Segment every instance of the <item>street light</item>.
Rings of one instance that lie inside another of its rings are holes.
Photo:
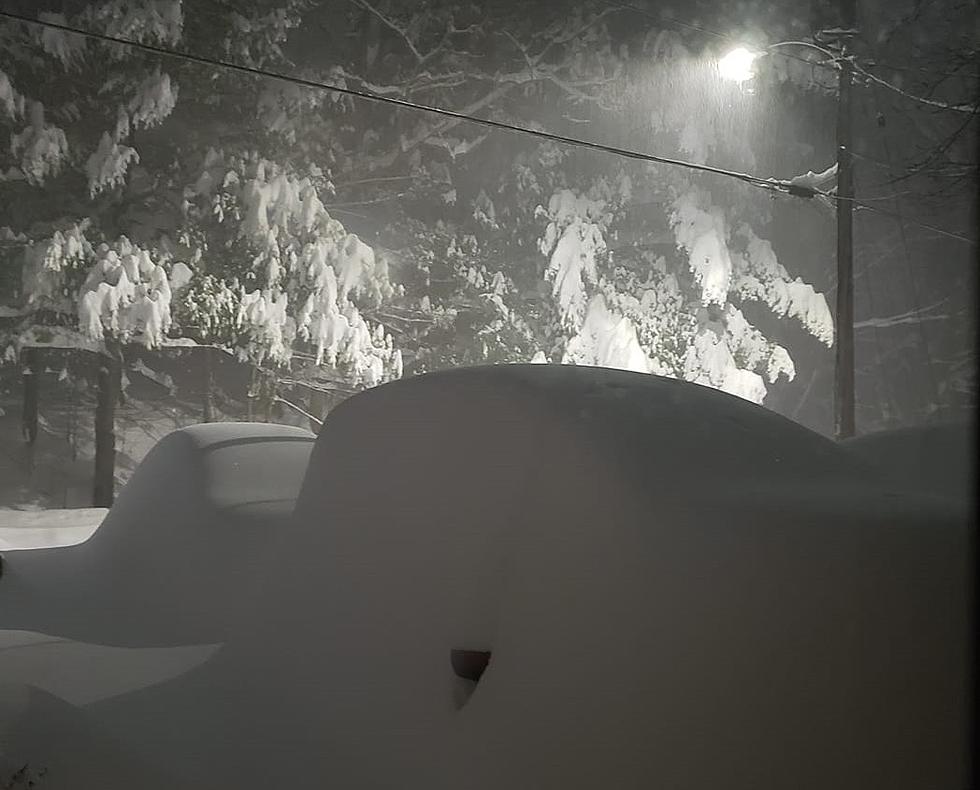
[[[717,65],[720,76],[724,79],[740,83],[751,79],[754,75],[752,67],[755,60],[760,57],[760,53],[754,52],[744,47],[738,47],[732,50],[719,60]]]
[[[720,59],[717,64],[719,75],[724,79],[741,83],[753,78],[752,63],[777,47],[800,46],[819,51],[826,56],[838,71],[837,166],[837,185],[835,193],[837,206],[837,333],[835,355],[834,412],[834,431],[836,438],[843,439],[855,435],[855,405],[853,315],[853,169],[851,149],[851,91],[853,67],[842,51],[840,56],[823,47],[804,41],[785,41],[768,46],[761,52],[754,52],[744,47],[737,47]],[[840,0],[845,29],[853,24],[855,13],[855,0]],[[848,30],[836,31],[847,34]]]
[[[756,60],[767,55],[773,50],[784,47],[801,47],[811,49],[823,55],[828,61],[822,65],[831,64],[838,69],[842,66],[840,56],[826,48],[809,41],[792,40],[779,42],[769,45],[760,51],[750,49],[744,46],[736,47],[720,58],[717,64],[718,72],[723,79],[738,82],[743,82],[755,76],[752,66]]]

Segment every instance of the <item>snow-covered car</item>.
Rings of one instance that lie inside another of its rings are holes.
[[[134,761],[147,770],[140,787],[216,788],[321,787],[439,789],[673,788],[899,790],[965,786],[967,705],[966,518],[949,502],[906,494],[879,481],[843,448],[758,406],[704,387],[647,375],[590,368],[535,365],[456,370],[390,383],[352,397],[329,414],[316,443],[293,516],[263,564],[264,586],[250,626],[233,635],[214,659],[176,679],[63,714],[58,735],[21,735],[56,705],[43,695],[22,699],[5,724],[11,750],[49,768],[48,788],[72,787],[71,776],[98,774],[130,781]],[[73,732],[96,733],[126,759],[73,751]]]
[[[934,495],[967,500],[973,495],[974,467],[976,451],[975,426],[965,422],[949,422],[879,431],[848,439],[841,443],[853,454],[875,468],[886,479],[906,489]]]
[[[85,643],[129,647],[169,647],[222,642],[249,614],[246,602],[258,583],[270,544],[294,507],[315,437],[311,432],[289,426],[245,423],[212,423],[192,426],[172,432],[157,443],[140,464],[92,536],[75,546],[4,552],[0,592],[0,628],[35,632]]]

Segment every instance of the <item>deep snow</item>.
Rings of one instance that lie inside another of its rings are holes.
[[[217,645],[194,645],[159,648],[124,648],[85,643],[34,632],[0,629],[0,662],[4,684],[20,684],[37,687],[73,705],[85,705],[152,685],[177,677],[210,659],[221,646]]]
[[[966,758],[966,515],[952,502],[912,495],[874,478],[848,451],[762,408],[707,388],[647,375],[589,368],[534,365],[444,372],[389,384],[356,396],[332,411],[319,435],[293,517],[282,525],[255,571],[262,588],[238,602],[247,612],[213,660],[177,679],[88,706],[86,719],[63,710],[64,730],[18,737],[19,752],[50,756],[49,788],[97,786],[72,780],[75,759],[88,771],[96,758],[77,754],[76,733],[109,732],[124,755],[150,772],[138,786],[152,786],[170,771],[176,787],[520,788],[772,787],[906,790],[964,786]],[[449,657],[458,648],[493,651],[490,665],[466,704]],[[57,707],[43,696],[19,708],[23,722]],[[107,770],[100,789],[133,786],[131,777]],[[140,596],[126,596],[120,610],[135,606]]]
[[[108,512],[105,508],[48,509],[38,510],[18,510],[0,507],[0,552],[49,548],[57,548],[76,545],[82,543],[94,534]]]
[[[968,501],[974,493],[976,442],[975,425],[965,421],[933,424],[880,431],[848,439],[841,444],[860,459],[873,466],[887,479],[903,489]]]

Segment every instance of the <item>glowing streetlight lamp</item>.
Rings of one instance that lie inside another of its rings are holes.
[[[827,58],[827,62],[839,70],[841,66],[839,57],[829,50],[811,42],[794,40],[779,42],[771,44],[760,51],[754,51],[743,46],[739,46],[731,50],[718,61],[716,65],[720,76],[724,79],[740,83],[749,80],[755,76],[752,66],[758,59],[763,57],[773,50],[783,47],[802,47],[811,49],[820,53]]]
[[[740,83],[751,79],[754,75],[752,66],[756,59],[760,57],[760,53],[754,52],[744,47],[736,47],[718,61],[717,66],[720,76],[724,79]]]

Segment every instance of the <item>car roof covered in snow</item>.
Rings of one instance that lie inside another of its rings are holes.
[[[658,376],[617,370],[559,365],[505,365],[441,371],[395,382],[368,391],[339,405],[327,418],[327,436],[343,436],[348,429],[361,432],[364,442],[374,443],[403,434],[409,443],[400,449],[399,460],[408,461],[419,450],[408,435],[430,436],[430,444],[439,443],[440,452],[498,453],[518,459],[528,455],[552,456],[560,436],[583,455],[597,455],[622,463],[618,471],[646,479],[643,485],[670,495],[694,494],[701,486],[750,486],[759,481],[769,488],[774,480],[811,480],[816,477],[851,478],[867,471],[862,462],[843,452],[836,443],[772,411],[716,389]],[[321,441],[312,463],[328,449]],[[464,463],[478,460],[472,456],[458,459]],[[368,417],[370,413],[384,414],[384,418]]]
[[[274,439],[279,440],[292,439],[310,441],[316,438],[313,433],[305,429],[293,426],[268,423],[244,422],[213,422],[187,426],[173,433],[188,439],[201,449],[206,449],[216,445],[231,442],[237,443],[250,440]]]

